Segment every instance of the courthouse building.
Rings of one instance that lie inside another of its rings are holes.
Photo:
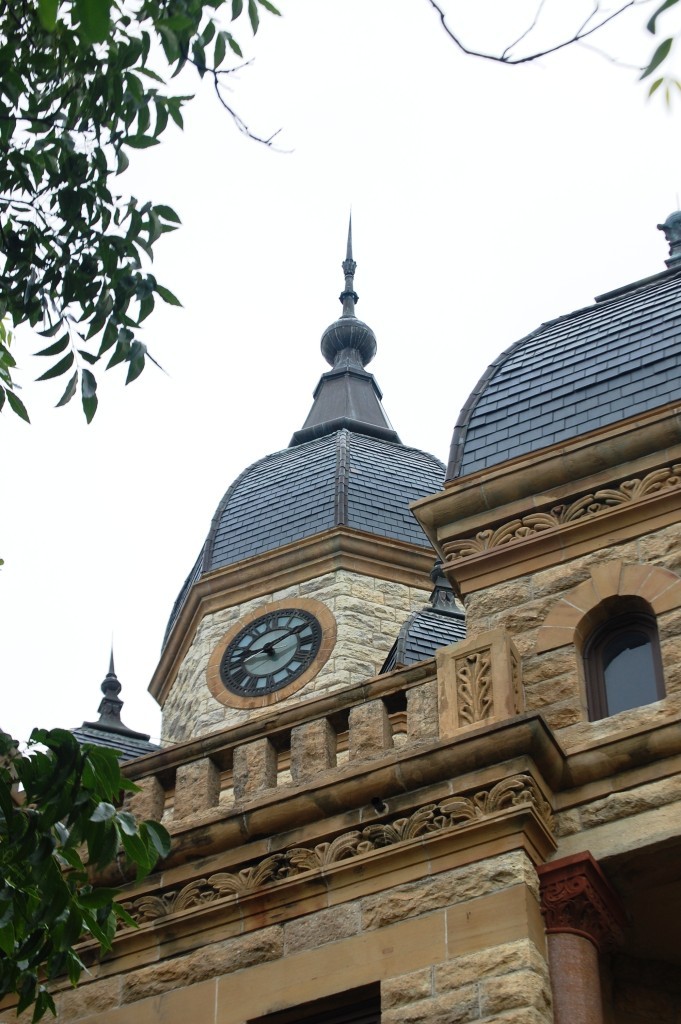
[[[173,838],[172,854],[144,883],[124,885],[121,898],[140,928],[120,930],[113,952],[95,962],[77,990],[56,986],[60,1020],[111,1024],[328,1024],[496,1022],[510,1024],[679,1024],[681,1012],[681,213],[662,225],[671,247],[667,268],[540,327],[502,353],[483,374],[455,426],[449,465],[403,444],[384,412],[377,383],[367,367],[377,347],[373,331],[356,317],[353,252],[346,254],[342,315],[322,335],[322,351],[331,366],[318,383],[311,410],[288,447],[250,466],[225,492],[196,563],[174,606],[151,691],[163,709],[163,748],[129,760],[124,770],[142,787],[131,803],[141,816],[163,818]]]

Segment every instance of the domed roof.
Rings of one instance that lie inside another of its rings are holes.
[[[323,375],[314,393],[314,402],[302,428],[294,434],[289,447],[259,460],[244,471],[227,490],[214,515],[207,540],[176,601],[166,630],[166,640],[192,587],[204,575],[340,526],[427,549],[431,545],[409,509],[410,503],[443,488],[445,466],[431,454],[402,445],[382,408],[380,390],[372,375],[363,368],[376,351],[374,332],[354,316],[354,305],[357,300],[353,282],[355,268],[349,232],[347,257],[343,264],[346,288],[340,297],[344,314],[322,334],[322,351],[333,367]]]
[[[340,526],[427,548],[431,547],[409,508],[410,503],[443,488],[445,467],[441,461],[426,452],[344,428],[268,456],[248,467],[227,490],[214,515],[207,541],[174,606],[167,630],[171,628],[192,585],[205,574]]]
[[[681,266],[670,235],[670,220],[662,227],[673,245],[667,271],[597,298],[595,304],[549,322],[514,344],[490,365],[466,403],[454,431],[447,474],[448,480],[472,473],[664,405],[681,397]]]

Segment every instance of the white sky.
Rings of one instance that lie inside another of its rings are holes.
[[[457,412],[488,363],[512,342],[542,322],[590,302],[593,296],[665,268],[666,242],[656,227],[677,205],[681,188],[679,112],[649,101],[635,75],[581,48],[514,69],[462,57],[447,39],[426,0],[281,0],[283,19],[263,15],[261,30],[249,50],[256,63],[238,74],[231,100],[251,127],[265,135],[280,127],[284,154],[266,150],[240,136],[207,87],[187,112],[185,133],[172,129],[161,146],[138,155],[127,177],[136,196],[174,205],[184,225],[159,246],[155,274],[183,299],[184,310],[165,308],[150,318],[144,339],[169,376],[150,368],[127,389],[119,367],[100,384],[100,410],[89,428],[77,406],[54,410],[64,384],[29,384],[45,368],[27,358],[41,343],[25,332],[17,342],[32,427],[5,413],[0,420],[3,496],[0,505],[0,631],[1,727],[24,740],[34,725],[72,727],[96,716],[112,632],[126,724],[159,737],[160,715],[147,691],[171,605],[204,540],[216,505],[235,476],[257,458],[286,446],[307,415],[315,382],[326,367],[318,349],[322,330],[338,315],[347,217],[352,204],[360,315],[377,332],[378,356],[370,366],[383,390],[385,408],[404,442],[446,457]],[[599,44],[641,65],[655,44],[641,29],[651,5],[637,10]],[[499,22],[499,11],[530,11],[530,5],[471,1],[445,6],[479,11],[479,24],[466,27],[471,39],[509,41],[515,29]],[[561,30],[549,8],[546,22],[557,38]],[[247,43],[246,22],[235,35]]]

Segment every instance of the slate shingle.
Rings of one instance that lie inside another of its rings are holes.
[[[678,399],[681,394],[681,272],[670,271],[601,298],[594,305],[545,324],[510,348],[492,364],[474,392],[455,428],[447,477],[451,479],[499,464],[517,455],[531,452]],[[508,431],[507,426],[519,422],[520,427]]]
[[[343,429],[273,454],[251,465],[228,489],[216,511],[207,540],[174,605],[164,639],[164,645],[191,588],[202,575],[341,525],[429,549],[430,545],[409,508],[410,503],[443,488],[444,465],[432,455],[402,444]]]

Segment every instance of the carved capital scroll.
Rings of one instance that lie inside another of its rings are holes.
[[[625,919],[618,896],[606,878],[597,862],[590,853],[585,852],[539,866],[538,871],[540,881],[541,907],[548,934],[567,933],[577,934],[590,940],[601,953],[621,943]]]

